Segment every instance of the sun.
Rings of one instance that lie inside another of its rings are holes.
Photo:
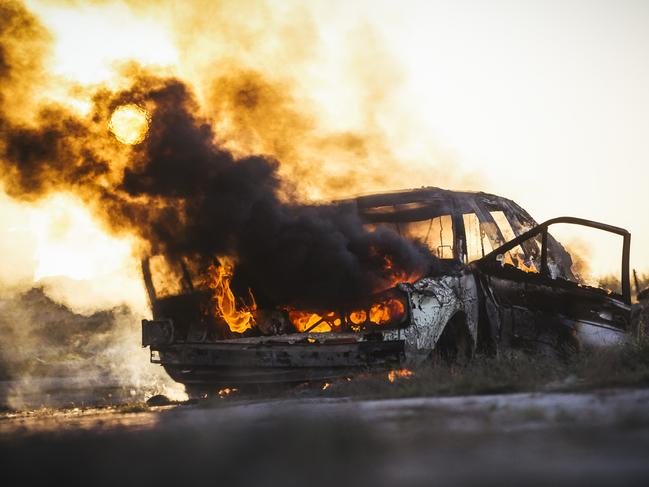
[[[109,123],[109,127],[111,131],[120,142],[129,145],[134,145],[142,142],[146,137],[149,126],[149,117],[146,110],[134,104],[129,104],[118,107],[113,113]]]

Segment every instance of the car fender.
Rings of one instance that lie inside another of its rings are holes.
[[[405,339],[406,351],[406,356],[409,362],[422,360],[428,357],[440,338],[450,320],[458,313],[463,312],[474,349],[477,341],[478,317],[478,298],[476,282],[471,272],[466,271],[455,275],[449,275],[423,278],[413,283],[403,283],[398,286],[408,296],[409,314],[409,324],[398,332],[401,338]]]

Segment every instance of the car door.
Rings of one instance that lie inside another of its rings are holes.
[[[595,222],[575,218],[563,217],[546,222],[514,239],[472,264],[482,288],[485,315],[490,324],[493,339],[503,346],[511,345],[531,349],[550,347],[561,352],[565,352],[586,345],[605,345],[622,341],[629,329],[630,312],[629,256],[630,236],[626,230]],[[555,225],[571,225],[585,227],[621,237],[619,292],[601,289],[586,282],[574,272],[576,261],[552,235],[549,230]]]

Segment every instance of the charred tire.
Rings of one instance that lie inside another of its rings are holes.
[[[466,322],[466,316],[462,313],[457,313],[447,323],[441,336],[437,342],[433,351],[433,358],[434,362],[438,362],[445,363],[449,365],[464,365],[468,363],[473,355],[473,341]]]

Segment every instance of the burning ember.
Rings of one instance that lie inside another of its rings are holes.
[[[250,292],[251,306],[245,306],[237,307],[236,299],[231,289],[230,284],[232,279],[234,268],[233,262],[228,258],[221,258],[221,265],[211,265],[208,270],[209,274],[212,278],[208,285],[212,289],[216,315],[224,320],[232,332],[242,333],[251,328],[255,325],[255,319],[254,314],[256,310],[256,305],[253,294]]]
[[[236,388],[225,388],[218,391],[218,395],[222,398],[238,392],[238,389]]]
[[[388,379],[390,383],[394,383],[397,379],[397,378],[402,379],[407,379],[413,376],[415,374],[409,369],[395,369],[397,370],[392,370],[388,372]]]

